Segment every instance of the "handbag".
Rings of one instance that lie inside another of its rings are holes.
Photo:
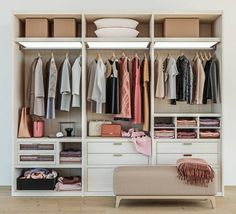
[[[92,120],[94,121],[89,121],[89,131],[88,135],[91,136],[101,136],[101,128],[102,124],[110,124],[113,122],[109,121],[102,121]]]
[[[31,137],[30,128],[30,117],[27,111],[27,108],[25,107],[24,106],[21,110],[20,122],[19,124],[18,137],[21,138],[29,138]]]
[[[101,129],[101,136],[104,137],[120,137],[121,135],[121,125],[119,124],[102,124]]]
[[[44,121],[42,120],[35,120],[33,123],[33,136],[36,137],[43,137],[44,135]]]

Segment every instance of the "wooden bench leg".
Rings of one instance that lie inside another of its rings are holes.
[[[116,196],[116,201],[115,208],[118,208],[121,200],[123,198],[120,196]]]
[[[213,196],[214,197],[210,197],[209,199],[211,203],[212,207],[212,209],[215,209],[216,207],[215,197]]]

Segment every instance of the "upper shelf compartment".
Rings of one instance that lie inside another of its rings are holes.
[[[95,14],[86,14],[85,17],[85,23],[86,27],[85,34],[85,40],[87,44],[89,49],[147,49],[151,40],[151,14],[131,14],[133,15],[127,14],[118,15],[114,14],[101,15]]]
[[[158,14],[154,15],[154,48],[157,49],[215,49],[216,45],[220,43],[222,34],[221,29],[221,12],[215,12],[213,13],[202,13],[198,14],[190,13],[192,14],[187,13],[177,14],[179,13],[171,14]]]
[[[191,13],[191,14],[187,13],[177,14],[179,13],[173,14],[158,14],[154,15],[154,37],[202,37],[206,38],[213,37],[221,37],[219,30],[219,25],[221,25],[221,12],[216,12],[212,13],[207,13],[195,14]]]
[[[15,37],[18,38],[74,38],[81,38],[82,32],[82,28],[81,21],[82,23],[82,18],[81,14],[53,14],[54,13],[46,14],[29,14],[26,13],[22,14],[15,14]]]

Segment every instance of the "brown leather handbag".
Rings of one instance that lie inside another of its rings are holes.
[[[101,136],[104,137],[120,137],[121,135],[121,125],[119,124],[102,124],[101,129]]]

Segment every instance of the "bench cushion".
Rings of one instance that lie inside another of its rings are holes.
[[[217,192],[217,183],[216,178],[206,187],[201,187],[192,185],[188,185],[183,181],[179,180],[177,177],[177,171],[176,166],[123,166],[115,169],[114,174],[114,191],[115,195],[131,196],[149,196],[153,195],[158,196],[189,196],[204,196],[214,196]]]

